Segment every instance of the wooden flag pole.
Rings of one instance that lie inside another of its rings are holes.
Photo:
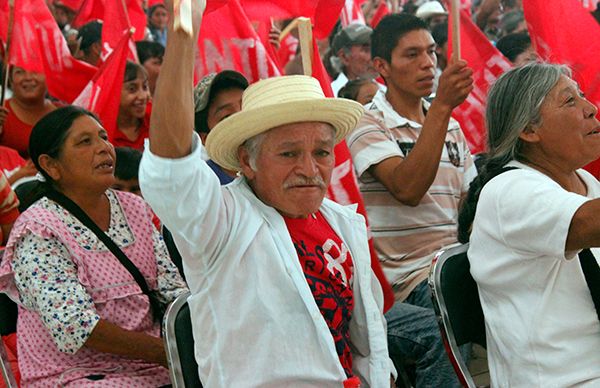
[[[304,75],[312,76],[313,49],[312,38],[312,24],[310,19],[305,17],[299,17],[298,20],[298,25],[299,37],[302,59],[302,63]]]
[[[460,0],[450,0],[451,7],[452,27],[452,57],[455,62],[461,59],[460,34]]]
[[[313,47],[312,42],[312,23],[309,17],[299,17],[295,19],[284,28],[280,34],[279,39],[280,43],[293,29],[298,28],[299,42],[301,52],[303,71],[304,75],[312,76]]]
[[[14,24],[14,0],[9,0],[9,16],[7,37],[5,54],[3,59],[3,63],[4,75],[2,89],[0,95],[0,106],[5,106],[5,96],[6,90],[8,86],[9,70],[9,61],[10,45],[11,43]]]

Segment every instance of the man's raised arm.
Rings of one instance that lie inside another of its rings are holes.
[[[174,30],[174,0],[168,0],[164,1],[169,11],[168,36],[166,48],[154,95],[153,110],[150,122],[150,150],[155,155],[168,158],[179,158],[189,154],[191,150],[192,133],[194,126],[193,77],[194,60],[202,14],[206,5],[206,0],[191,0],[192,10],[193,36],[188,34],[181,29]]]

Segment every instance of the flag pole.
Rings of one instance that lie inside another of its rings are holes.
[[[298,26],[300,45],[301,50],[303,71],[304,75],[312,76],[313,49],[312,40],[312,28],[311,19],[304,17],[300,17],[298,20]]]
[[[3,59],[3,63],[4,75],[2,89],[0,95],[0,106],[5,107],[5,96],[6,90],[8,86],[9,70],[9,60],[10,46],[12,38],[12,34],[14,25],[14,0],[9,0],[9,16],[7,37],[5,54]]]
[[[452,56],[455,61],[461,60],[460,35],[460,0],[450,0],[451,7],[452,27]]]

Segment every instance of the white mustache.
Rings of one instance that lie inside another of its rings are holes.
[[[284,183],[284,189],[286,189],[297,186],[318,186],[323,189],[327,188],[322,176],[316,176],[314,177],[298,177]]]

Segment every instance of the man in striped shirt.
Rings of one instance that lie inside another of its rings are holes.
[[[426,280],[433,255],[440,249],[457,241],[457,218],[459,202],[476,172],[468,147],[458,124],[450,117],[453,109],[465,100],[472,88],[472,72],[463,61],[451,61],[441,76],[436,97],[430,105],[423,99],[432,93],[437,60],[435,51],[436,45],[424,21],[412,15],[396,14],[385,17],[376,28],[372,36],[372,55],[375,67],[386,82],[387,92],[379,91],[371,103],[365,106],[367,112],[347,139],[366,206],[378,255],[387,278],[395,292],[396,304],[386,315],[388,322],[388,337],[390,352],[401,346],[400,354],[413,352],[402,348],[402,341],[397,341],[396,330],[415,329],[414,336],[423,337],[419,330],[425,330],[432,342],[422,349],[424,355],[427,346],[440,347],[439,335],[434,318],[431,299]],[[436,380],[431,386],[449,386]],[[449,364],[446,359],[443,368],[448,368]]]

